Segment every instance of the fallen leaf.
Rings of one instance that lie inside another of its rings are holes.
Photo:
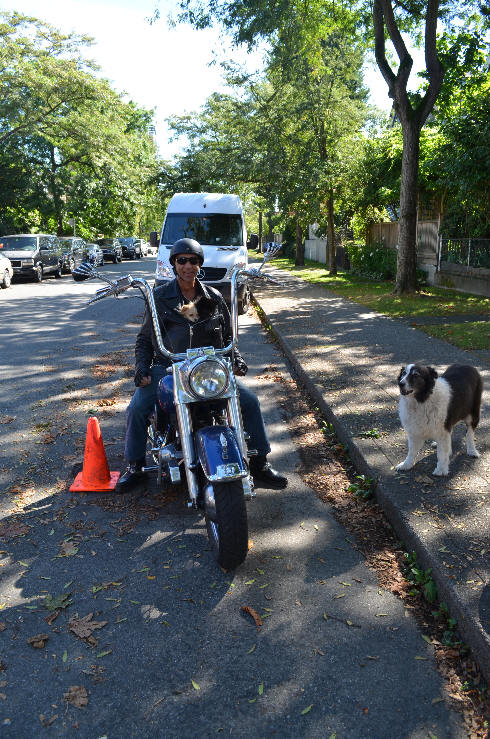
[[[69,630],[81,639],[85,639],[89,638],[94,630],[103,628],[108,622],[106,621],[92,621],[94,613],[90,613],[82,618],[76,616],[72,617],[69,622],[68,625]]]
[[[73,542],[69,541],[64,541],[61,546],[60,554],[58,556],[62,557],[73,556],[78,553],[78,548]]]
[[[44,648],[45,644],[49,639],[49,634],[41,633],[27,639],[26,642],[35,648]]]
[[[3,632],[7,627],[5,622],[0,622],[0,632]]]
[[[97,658],[101,658],[106,656],[112,653],[112,649],[108,649],[108,650],[103,651],[98,654],[97,653]]]
[[[306,707],[306,708],[301,711],[301,715],[305,715],[310,712],[314,704],[310,704],[310,705]]]
[[[248,654],[250,654],[254,652],[256,648],[256,644],[255,644],[248,650]]]
[[[7,424],[12,422],[17,419],[16,418],[15,416],[3,416],[0,420],[0,424]]]
[[[58,714],[54,714],[50,719],[46,719],[45,715],[40,713],[39,717],[41,722],[44,727],[48,727],[49,726],[58,718]]]
[[[261,628],[263,622],[260,616],[252,607],[248,606],[243,606],[242,605],[241,610],[247,613],[252,616],[257,627],[257,632],[260,632]]]
[[[77,685],[69,686],[68,690],[64,695],[64,699],[76,707],[80,708],[84,707],[88,705],[88,695],[85,687]]]
[[[64,662],[65,664],[68,658],[68,655],[67,650],[64,650],[62,657],[63,664]]]
[[[191,681],[193,688],[197,691],[199,691],[201,689],[198,683],[191,679]]]
[[[427,643],[432,644],[431,638],[426,635],[422,635],[422,637]]]
[[[54,611],[60,609],[64,609],[74,602],[70,599],[71,593],[68,593],[53,597],[49,593],[41,604],[50,611]]]
[[[264,684],[263,682],[259,684],[258,688],[258,692],[259,696],[262,696],[264,691]]]
[[[253,547],[254,543],[253,545],[253,540],[249,539],[248,542],[248,550],[250,551]]]

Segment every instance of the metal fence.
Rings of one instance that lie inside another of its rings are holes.
[[[439,271],[441,262],[445,262],[455,264],[459,264],[471,267],[490,269],[490,239],[464,238],[459,239],[451,238],[444,238],[440,237],[438,255],[438,269]]]

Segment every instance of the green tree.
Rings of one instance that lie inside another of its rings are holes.
[[[402,3],[385,0],[375,0],[371,3],[360,0],[349,7],[358,13],[350,16],[352,25],[361,33],[361,22],[374,43],[376,60],[385,80],[402,128],[403,146],[400,197],[400,232],[395,293],[412,292],[416,287],[416,232],[418,175],[421,131],[441,91],[445,68],[438,52],[450,36],[455,45],[463,44],[469,29],[480,38],[484,23],[488,25],[488,18],[482,3],[477,6],[470,0],[459,2],[451,0],[406,0]],[[336,22],[345,22],[346,6],[342,1],[327,4],[318,0],[307,0],[301,3],[291,0],[271,4],[258,0],[181,0],[182,17],[198,27],[204,27],[217,19],[230,32],[237,43],[246,42],[251,46],[256,38],[268,38],[273,44],[275,38],[288,29],[296,17],[303,17],[307,37],[311,30],[314,34],[323,10]],[[407,31],[413,42],[424,47],[426,66],[426,83],[420,93],[413,95],[409,93],[408,86],[413,60],[402,33]],[[394,69],[393,59],[385,46],[388,37],[398,59],[398,68]],[[438,41],[437,28],[440,20],[443,33]],[[452,57],[444,47],[446,66]],[[455,35],[453,31],[455,27],[462,30]]]
[[[156,181],[159,165],[155,144],[149,133],[153,114],[121,99],[106,81],[95,76],[93,67],[82,59],[82,47],[90,41],[84,37],[65,35],[36,19],[16,14],[3,14],[0,28],[0,138],[4,144],[0,153],[0,183],[4,185],[0,199],[0,218],[2,231],[42,227],[63,234],[68,216],[76,217],[79,232],[90,238],[100,232],[111,234],[123,232],[136,233],[161,219],[161,198]]]

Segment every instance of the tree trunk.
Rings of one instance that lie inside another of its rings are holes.
[[[296,243],[295,266],[304,266],[304,256],[303,233],[302,228],[299,219],[296,222]]]
[[[269,212],[267,215],[268,232],[267,239],[268,242],[272,242],[274,240],[272,222],[272,214]]]
[[[417,256],[416,246],[417,234],[417,204],[420,134],[420,129],[417,123],[405,121],[403,128],[403,143],[402,170],[400,194],[400,208],[397,271],[394,293],[398,294],[415,292],[417,288],[416,266]]]
[[[56,180],[57,170],[57,165],[55,156],[54,147],[50,146],[50,161],[51,165],[50,176],[51,189],[52,189],[53,202],[57,224],[57,236],[63,236],[63,225],[62,202],[59,194]]]
[[[258,245],[258,250],[259,252],[263,252],[262,237],[263,239],[263,227],[262,222],[263,216],[262,211],[259,211],[259,219],[258,232],[259,230],[258,237],[259,242]]]
[[[331,188],[328,193],[327,208],[327,241],[328,261],[329,275],[337,275],[336,254],[335,229],[334,220],[334,200],[333,191]]]

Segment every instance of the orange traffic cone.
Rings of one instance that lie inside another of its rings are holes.
[[[70,492],[101,492],[114,490],[120,475],[119,472],[109,471],[107,460],[101,434],[99,423],[97,417],[89,417],[87,427],[87,433],[84,457],[84,462],[82,471],[76,476],[75,480],[69,489]]]

